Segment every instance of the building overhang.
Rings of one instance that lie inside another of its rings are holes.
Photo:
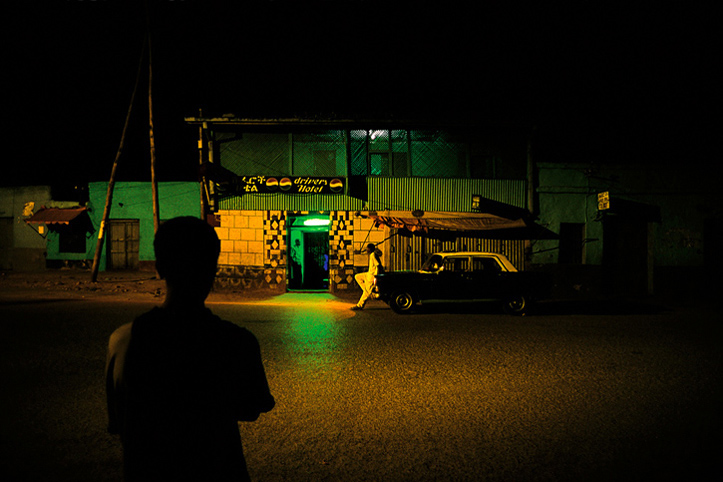
[[[373,211],[366,214],[378,226],[386,226],[391,228],[398,229],[407,234],[434,237],[446,237],[469,236],[497,239],[559,239],[556,234],[530,220],[521,217],[512,219],[490,213],[431,212],[411,211]]]
[[[43,208],[36,212],[29,218],[25,220],[26,223],[31,224],[62,225],[68,225],[77,218],[87,211],[85,207],[79,207],[75,208]]]
[[[221,126],[268,127],[314,127],[344,129],[367,129],[384,127],[390,129],[417,128],[467,128],[484,126],[491,127],[529,127],[528,124],[493,121],[472,121],[461,119],[445,119],[385,118],[362,118],[356,119],[348,118],[300,117],[254,118],[238,117],[230,115],[205,117],[203,116],[185,117],[184,120],[187,124],[204,126],[208,125]]]

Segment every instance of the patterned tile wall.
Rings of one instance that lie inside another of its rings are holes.
[[[287,264],[286,255],[286,220],[284,211],[266,211],[264,217],[264,261],[265,275],[264,279],[270,288],[278,288],[285,289],[286,283],[286,268]]]
[[[354,248],[353,244],[354,234],[352,219],[352,213],[345,211],[333,211],[331,214],[331,222],[329,236],[330,249],[329,278],[330,276],[331,291],[344,290],[354,288]]]

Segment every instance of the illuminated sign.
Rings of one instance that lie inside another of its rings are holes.
[[[318,177],[304,176],[294,177],[290,176],[280,177],[256,176],[240,176],[238,179],[239,183],[238,190],[239,194],[250,193],[271,193],[294,194],[312,193],[327,194],[340,194],[344,192],[344,178]]]
[[[610,208],[610,200],[609,193],[610,192],[606,191],[604,192],[598,193],[598,210],[603,211],[601,210],[606,210]]]

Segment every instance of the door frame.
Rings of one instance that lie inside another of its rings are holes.
[[[108,222],[108,232],[106,244],[106,270],[138,270],[140,262],[140,219],[110,219]],[[115,235],[122,226],[123,231],[123,235],[122,239],[113,239],[114,233]],[[118,253],[122,253],[124,255],[113,257]],[[123,262],[117,262],[122,258]]]

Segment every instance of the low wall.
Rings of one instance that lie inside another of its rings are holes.
[[[277,290],[281,292],[285,291],[286,287],[286,269],[281,267],[271,268],[251,266],[237,266],[221,265],[218,268],[214,286],[217,289],[230,289],[234,290],[257,289],[266,289]]]

